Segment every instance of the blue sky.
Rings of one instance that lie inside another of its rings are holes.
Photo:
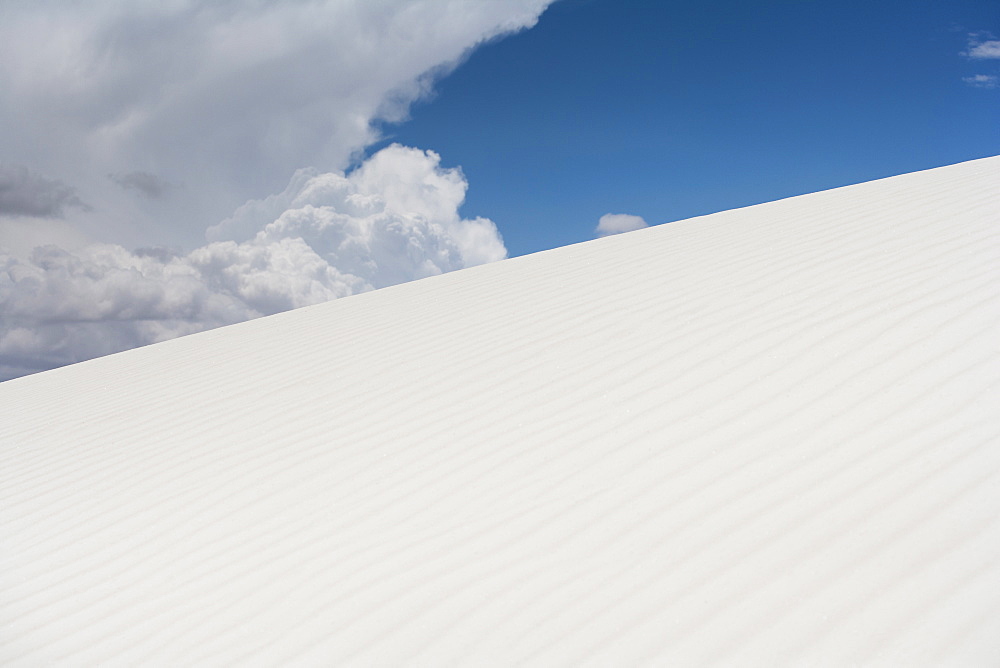
[[[549,8],[535,27],[478,49],[458,70],[437,84],[435,98],[413,108],[408,122],[385,129],[391,141],[437,150],[446,165],[460,165],[471,184],[464,212],[494,219],[512,256],[590,239],[601,214],[629,212],[655,224],[1000,153],[1000,88],[974,87],[962,78],[1000,74],[1000,60],[965,58],[971,34],[1000,38],[1000,5],[991,0],[832,2],[797,0],[761,2],[669,2],[646,0],[561,0]]]
[[[258,2],[102,0],[16,0],[0,4],[0,380],[369,290],[577,242],[627,230],[1000,153],[1000,9],[995,0],[700,2],[621,0],[277,0]]]

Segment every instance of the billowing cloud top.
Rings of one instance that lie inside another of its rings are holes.
[[[54,246],[38,247],[26,261],[0,252],[0,376],[7,378],[190,333],[504,258],[507,254],[494,224],[485,218],[462,219],[458,212],[468,186],[459,170],[441,168],[437,154],[394,145],[382,150],[350,175],[299,170],[283,193],[242,206],[235,215],[209,230],[212,242],[185,255],[159,248],[131,252],[118,245],[91,245],[73,254]]]
[[[378,122],[404,120],[409,106],[479,43],[533,25],[551,0],[290,0],[276,4],[180,0],[168,3],[39,1],[6,3],[0,25],[0,153],[6,162],[0,168],[0,380],[179,335],[506,257],[505,249],[493,221],[458,214],[468,185],[459,168],[444,168],[437,153],[393,145],[349,171],[362,151],[378,138]]]

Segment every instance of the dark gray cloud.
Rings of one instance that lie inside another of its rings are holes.
[[[170,191],[174,189],[174,185],[148,172],[140,171],[135,171],[122,174],[108,174],[109,178],[124,189],[136,191],[141,195],[150,199],[159,199],[163,197]]]
[[[23,216],[43,218],[62,218],[69,207],[89,211],[89,206],[83,203],[73,188],[57,180],[48,178],[21,165],[0,165],[0,216]]]

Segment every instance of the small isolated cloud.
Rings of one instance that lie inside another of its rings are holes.
[[[605,214],[599,219],[599,223],[595,231],[598,236],[601,237],[628,232],[648,227],[648,225],[642,217],[628,214]]]
[[[1000,40],[995,39],[993,34],[986,32],[977,32],[968,34],[968,49],[961,54],[970,60],[979,61],[1000,59]],[[978,73],[970,76],[963,77],[962,81],[972,87],[984,89],[993,89],[1000,88],[1000,77],[995,74]],[[988,65],[985,63],[981,63],[980,67]]]
[[[110,179],[125,190],[132,190],[149,199],[159,199],[175,186],[153,174],[142,171],[135,171],[121,174],[108,174]]]
[[[970,58],[978,60],[989,59],[1000,59],[1000,40],[992,39],[992,36],[985,33],[974,33],[969,35],[969,49],[963,54]]]
[[[16,165],[10,166],[0,165],[0,216],[24,216],[42,218],[62,218],[68,208],[89,209],[80,199],[73,188],[57,180],[48,178],[23,166]]]
[[[1000,40],[995,39],[991,33],[985,32],[978,32],[968,34],[968,49],[962,54],[971,60],[979,61],[1000,59]],[[963,77],[963,82],[972,87],[984,89],[993,89],[1000,88],[1000,75],[979,73],[971,76]]]
[[[974,87],[981,88],[992,89],[1000,87],[1000,77],[991,75],[980,74],[968,77],[963,77],[963,81],[967,84]]]
[[[112,244],[92,245],[72,253],[53,245],[38,247],[25,260],[0,252],[0,380],[250,319],[504,258],[507,252],[493,222],[484,218],[464,219],[458,213],[468,185],[459,168],[442,168],[437,153],[393,145],[377,153],[351,173],[300,170],[282,193],[244,204],[233,216],[208,230],[209,243],[186,254],[161,247],[130,251]]]

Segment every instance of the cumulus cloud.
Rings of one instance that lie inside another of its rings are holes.
[[[382,123],[404,121],[410,106],[481,43],[532,26],[552,0],[289,0],[278,3],[178,0],[167,3],[41,0],[5,4],[0,29],[0,89],[12,104],[0,104],[0,155],[17,166],[0,169],[0,379],[505,257],[506,251],[493,221],[458,214],[468,185],[459,168],[443,168],[436,153],[393,145],[351,169],[379,136]]]
[[[596,234],[601,237],[628,232],[648,227],[648,225],[642,217],[628,214],[605,214],[599,219],[599,223],[595,230]]]
[[[464,219],[458,214],[468,185],[459,169],[441,167],[438,154],[392,144],[350,173],[300,170],[281,194],[245,204],[231,217],[209,230],[211,242],[187,254],[162,248],[129,251],[118,245],[90,245],[72,254],[55,246],[37,247],[25,261],[0,252],[0,380],[187,334],[499,259],[507,255],[494,223],[484,218]]]
[[[57,180],[48,178],[20,165],[0,165],[0,216],[22,216],[42,218],[62,218],[69,207],[86,210],[90,208],[80,200],[75,189]]]

